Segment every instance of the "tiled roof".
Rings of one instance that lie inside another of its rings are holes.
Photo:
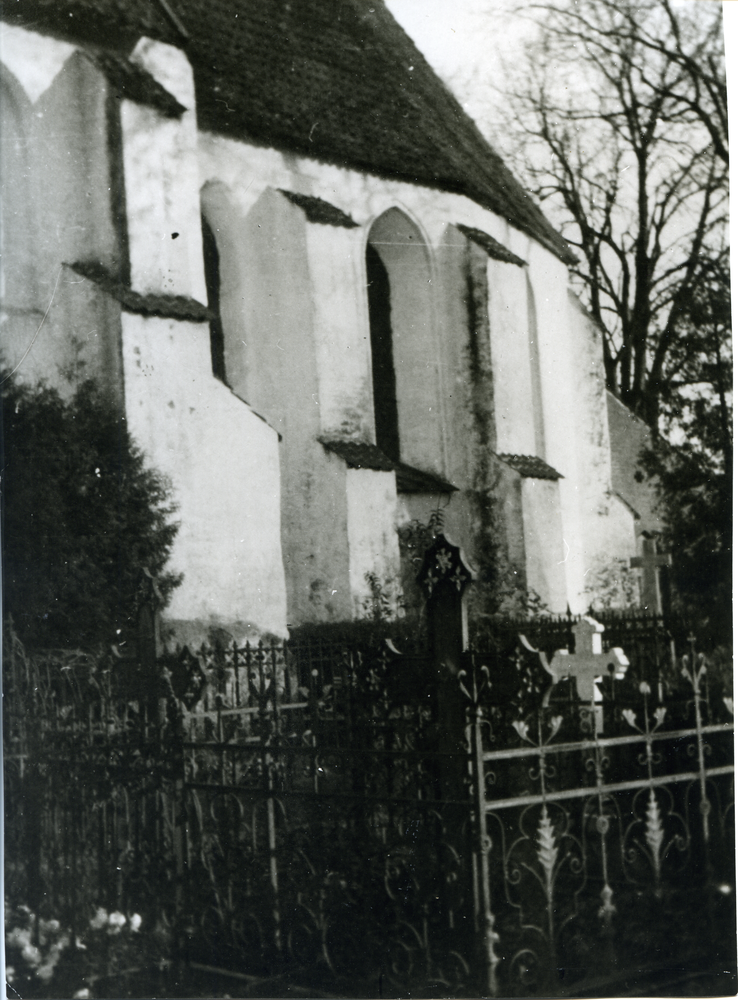
[[[319,441],[327,449],[333,452],[343,459],[350,468],[367,469],[378,471],[395,471],[398,493],[425,493],[452,492],[458,489],[438,476],[412,468],[404,463],[393,461],[374,444],[343,439],[334,439],[320,436]]]
[[[341,439],[334,439],[323,437],[318,439],[325,448],[333,452],[343,459],[349,467],[359,469],[363,468],[378,471],[393,471],[395,467],[394,463],[374,444]]]
[[[168,117],[178,117],[186,110],[149,72],[122,56],[107,52],[97,52],[89,55],[93,62],[101,69],[120,96],[136,102],[152,106]]]
[[[5,0],[2,18],[62,36],[128,52],[142,34],[186,48],[194,70],[201,128],[352,169],[466,195],[540,242],[568,264],[575,260],[567,242],[558,234],[386,9],[382,0],[207,0],[63,0]]]
[[[399,493],[445,493],[456,492],[458,488],[437,476],[414,468],[403,463],[396,463],[396,475],[397,489]]]
[[[505,454],[498,454],[498,458],[525,478],[531,478],[556,481],[563,476],[537,456]]]
[[[358,224],[351,217],[335,206],[319,198],[287,191],[283,189],[279,189],[281,193],[293,203],[302,209],[309,222],[347,228],[357,228]]]
[[[118,281],[98,265],[90,263],[76,263],[69,265],[72,270],[91,281],[112,297],[119,301],[126,311],[146,316],[154,316],[192,322],[205,322],[212,319],[212,313],[207,307],[195,300],[184,296],[145,294],[138,293],[126,285]]]
[[[478,229],[466,226],[461,224],[457,224],[457,228],[469,239],[473,241],[487,253],[489,257],[519,266],[525,266],[525,261],[510,251],[490,235]]]

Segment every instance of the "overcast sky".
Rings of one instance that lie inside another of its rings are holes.
[[[485,109],[492,98],[490,86],[503,84],[502,61],[523,44],[528,31],[522,19],[511,17],[509,11],[516,0],[386,0],[386,4],[395,18],[413,39],[430,64],[453,90],[467,112],[484,128]]]

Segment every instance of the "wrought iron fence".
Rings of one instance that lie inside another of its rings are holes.
[[[551,692],[538,655],[503,634],[493,650],[470,653],[458,678],[443,673],[425,649],[385,642],[315,641],[207,648],[164,657],[154,679],[134,663],[65,654],[29,657],[17,643],[5,657],[6,881],[10,891],[73,926],[97,905],[136,912],[171,933],[175,952],[192,966],[225,969],[259,977],[283,973],[316,989],[365,995],[367,990],[413,995],[559,995],[615,976],[617,970],[702,955],[697,913],[710,943],[729,941],[734,881],[732,850],[732,721],[723,699],[706,700],[707,666],[692,652],[669,688],[658,682],[662,654],[675,666],[668,634],[632,623],[608,630],[632,659],[625,681],[605,678],[602,704],[582,704],[564,681]],[[559,648],[561,627],[547,638],[543,625],[527,623],[528,646]]]
[[[511,720],[505,717],[494,691],[494,676],[478,655],[471,676],[475,689],[476,793],[481,825],[486,921],[487,987],[491,993],[525,996],[596,988],[597,979],[609,984],[629,970],[663,966],[678,969],[691,958],[722,957],[735,970],[733,746],[732,714],[725,704],[721,721],[705,723],[707,664],[693,652],[681,660],[682,678],[690,697],[693,713],[685,726],[679,699],[677,718],[670,718],[670,708],[645,679],[638,682],[637,696],[627,708],[619,706],[621,726],[604,724],[597,706],[554,702]]]

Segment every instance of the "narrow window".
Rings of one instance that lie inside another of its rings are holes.
[[[379,446],[389,457],[420,469],[441,473],[443,468],[443,449],[437,356],[432,324],[430,259],[422,235],[416,225],[398,209],[392,207],[375,220],[368,235],[366,260],[376,439]]]
[[[542,384],[536,302],[530,279],[526,271],[527,306],[529,338],[530,346],[530,363],[534,426],[536,454],[540,457],[545,459],[546,455],[545,429],[542,398]]]
[[[201,219],[202,224],[204,268],[209,310],[213,314],[210,323],[211,362],[213,375],[222,381],[226,382],[224,340],[223,327],[220,312],[220,262],[218,249],[214,233],[203,215]]]
[[[379,448],[390,458],[400,461],[400,450],[396,381],[393,354],[393,339],[391,317],[390,279],[386,268],[377,250],[370,243],[367,247],[366,259],[371,346],[376,440]]]

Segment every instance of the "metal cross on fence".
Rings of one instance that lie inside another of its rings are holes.
[[[642,570],[642,601],[645,609],[650,613],[656,615],[663,615],[663,598],[660,575],[660,569],[672,566],[672,558],[670,553],[657,553],[657,540],[644,533],[642,537],[642,555],[630,558],[630,567]]]
[[[554,679],[554,684],[566,677],[574,677],[578,696],[581,700],[591,703],[602,699],[596,684],[613,666],[615,679],[622,679],[630,663],[620,647],[615,647],[603,654],[602,649],[602,634],[604,626],[590,617],[584,616],[572,629],[575,640],[575,651],[571,654],[566,650],[557,650],[549,664],[545,652],[539,653],[542,665]]]

